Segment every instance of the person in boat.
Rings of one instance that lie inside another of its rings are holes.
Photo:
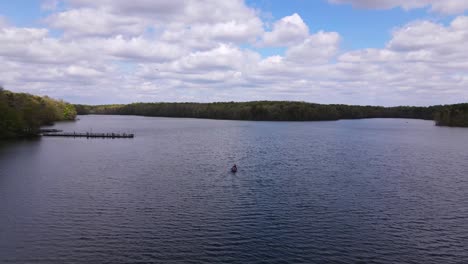
[[[237,166],[235,163],[231,169],[232,172],[237,172]]]

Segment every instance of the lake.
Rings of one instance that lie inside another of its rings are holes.
[[[80,121],[58,123],[53,127],[69,132],[135,132],[135,139],[46,138],[0,144],[0,263],[459,263],[468,262],[468,129],[437,127],[431,121],[392,119],[347,120],[327,122],[261,122],[92,115],[79,117]],[[239,171],[233,175],[229,170],[235,162]]]

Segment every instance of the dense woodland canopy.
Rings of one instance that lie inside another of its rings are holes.
[[[437,125],[446,126],[468,126],[468,104],[451,105],[424,107],[413,107],[407,106],[391,107],[369,106],[331,105],[325,105],[302,102],[274,101],[256,101],[254,102],[247,102],[199,103],[137,103],[125,105],[100,105],[96,106],[76,105],[75,106],[79,114],[98,114],[137,115],[150,116],[173,117],[205,118],[216,119],[272,121],[314,121],[348,119],[375,118],[407,118],[416,119],[435,120]]]
[[[36,135],[39,128],[44,125],[51,125],[54,121],[69,120],[74,120],[76,116],[76,111],[73,105],[47,97],[43,97],[22,93],[15,93],[5,90],[0,86],[0,139],[22,137]]]
[[[437,125],[442,126],[468,127],[468,104],[458,104],[454,105],[444,106],[441,110],[436,112],[434,117]]]

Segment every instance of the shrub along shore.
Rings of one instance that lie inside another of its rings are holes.
[[[131,115],[166,117],[202,118],[213,119],[242,120],[269,121],[318,121],[348,119],[379,118],[402,118],[434,120],[437,126],[451,126],[468,127],[468,104],[444,105],[425,107],[402,106],[394,107],[341,105],[326,105],[302,102],[278,101],[255,101],[251,102],[231,102],[209,103],[136,103],[124,105],[75,105],[78,114]]]

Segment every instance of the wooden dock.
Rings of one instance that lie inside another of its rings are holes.
[[[41,128],[40,130],[39,128],[39,133],[54,133],[63,132],[63,130],[53,129]]]
[[[134,134],[124,133],[92,133],[86,132],[88,133],[65,132],[67,133],[43,133],[42,136],[49,137],[63,137],[84,138],[113,138],[111,139],[120,138],[134,138]]]

